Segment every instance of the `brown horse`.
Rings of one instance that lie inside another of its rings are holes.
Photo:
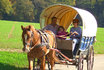
[[[51,70],[53,70],[54,62],[56,61],[60,63],[61,63],[59,59],[58,61],[58,59],[55,55],[55,51],[54,50],[50,50],[51,48],[55,48],[56,47],[55,42],[55,36],[51,31],[45,30],[44,31],[47,35],[48,37],[47,38],[49,39],[48,46],[49,46],[47,49],[47,45],[42,45],[41,39],[41,35],[42,37],[43,33],[42,36],[39,32],[39,30],[37,30],[33,27],[35,26],[30,25],[25,27],[21,26],[21,27],[23,31],[22,34],[23,44],[24,46],[23,51],[27,51],[27,53],[29,64],[29,69],[32,70],[33,70],[33,64],[34,58],[38,58],[41,62],[40,68],[41,70],[45,70],[45,56],[47,56],[48,60],[49,61],[51,66]]]

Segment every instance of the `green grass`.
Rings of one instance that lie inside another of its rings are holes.
[[[13,48],[17,49],[21,49],[22,47],[21,34],[22,34],[21,25],[25,26],[29,25],[33,25],[36,29],[39,29],[40,28],[39,24],[35,23],[19,22],[14,21],[10,21],[0,20],[0,48],[9,48],[13,49]]]
[[[40,27],[38,23],[32,23],[24,22],[10,21],[0,20],[0,48],[5,49],[22,49],[23,45],[22,46],[21,35],[22,31],[21,29],[21,25],[25,26],[29,25],[33,25],[36,29],[40,29]],[[26,53],[11,52],[1,51],[0,52],[0,70],[27,70],[28,66],[28,62]],[[94,47],[95,53],[100,54],[104,54],[104,28],[100,28],[100,26],[97,31],[97,35],[96,36],[97,41],[98,42],[94,43]]]
[[[94,47],[95,53],[102,54],[104,54],[104,28],[98,28],[96,37],[97,41],[96,42],[94,45]]]
[[[21,25],[25,26],[29,25],[33,25],[36,29],[40,29],[40,25],[37,23],[32,23],[24,22],[10,21],[0,20],[0,48],[9,49],[7,48],[12,49],[22,49],[23,45],[22,46],[21,36],[22,30],[21,29]],[[95,53],[100,54],[104,54],[104,28],[100,28],[100,26],[97,31],[97,35],[96,36],[97,42],[95,43],[94,44]]]
[[[22,53],[12,52],[8,52],[0,51],[0,70],[26,70],[28,68],[28,64],[27,57],[26,53]]]

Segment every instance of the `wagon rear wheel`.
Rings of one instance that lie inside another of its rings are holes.
[[[93,70],[94,57],[94,51],[93,46],[90,46],[88,51],[87,60],[87,70]]]
[[[83,65],[84,61],[83,54],[81,51],[79,55],[78,66],[78,70],[83,70]]]

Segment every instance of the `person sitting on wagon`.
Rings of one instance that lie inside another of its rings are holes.
[[[57,20],[57,18],[56,17],[52,17],[51,21],[52,20],[51,22],[52,23],[43,28],[44,31],[45,29],[48,30],[52,31],[56,36],[59,25],[56,24]]]
[[[68,32],[65,32],[65,30],[63,26],[59,26],[58,31],[56,37],[60,39],[64,39],[65,40],[68,34]]]
[[[79,22],[79,20],[78,19],[74,19],[73,22],[73,26],[70,30],[70,36],[69,34],[70,37],[71,38],[66,40],[73,40],[74,44],[73,42],[73,47],[72,52],[73,50],[73,56],[77,55],[76,54],[76,50],[75,52],[76,48],[75,50],[76,44],[78,44],[81,38],[82,34],[82,29],[78,26]]]

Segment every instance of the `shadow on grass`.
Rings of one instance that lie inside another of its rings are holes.
[[[0,70],[29,70],[26,68],[20,68],[7,64],[0,63]]]

